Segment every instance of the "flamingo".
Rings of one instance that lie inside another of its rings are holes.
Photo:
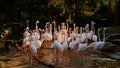
[[[92,20],[91,24],[92,22],[91,26],[92,28],[91,29],[92,37],[92,41],[97,41],[97,35],[95,35],[95,29],[94,24],[95,24]],[[93,33],[92,31],[93,29]]]
[[[48,29],[46,24],[45,29],[46,32],[44,33],[44,37],[46,41],[51,41],[52,39],[52,27],[51,23]]]
[[[27,27],[29,27],[29,20],[27,20]]]
[[[80,51],[85,51],[87,48],[87,43],[79,43],[78,47],[77,52]]]
[[[80,38],[80,34],[78,32],[78,28],[80,27],[76,27],[76,45],[79,44]]]
[[[87,35],[85,34],[86,33],[82,34],[82,27],[80,27],[80,41],[78,46],[77,53],[79,51],[83,51],[87,49],[87,38],[85,36]],[[83,43],[83,39],[85,39],[84,41]]]
[[[25,38],[26,34],[27,36],[31,36],[30,35],[29,31],[28,33],[29,29],[29,23],[28,25],[29,21],[28,19],[27,22],[27,26],[25,31],[23,35]]]
[[[94,49],[94,50],[103,48],[103,46],[104,46],[108,43],[105,43],[105,32],[106,28],[103,28],[103,41],[100,41],[100,37],[99,33],[100,29],[98,29],[98,33],[99,41],[91,43],[88,47],[93,47]]]
[[[91,31],[90,32],[93,36],[94,31],[94,27],[93,27],[95,23],[92,21],[91,22]]]
[[[83,53],[87,48],[88,41],[87,36],[87,34],[86,33],[82,33],[82,27],[80,27],[80,39],[77,50],[76,51],[78,54],[80,50],[81,55],[80,53],[82,59],[84,57],[84,53]]]
[[[49,32],[48,34],[48,28],[45,28],[46,32],[44,34],[44,36],[43,36],[46,41],[51,41],[52,40],[52,36]]]
[[[58,28],[58,33],[56,33],[57,38],[51,46],[51,48],[54,47],[61,51],[62,52],[64,51],[62,50],[67,50],[68,45],[67,44],[66,36],[65,32],[66,34],[65,30],[65,26],[63,22],[61,28],[62,28],[61,30],[59,25]]]
[[[54,19],[53,23],[54,25],[54,29],[53,33],[54,37],[53,35],[55,41],[55,37],[57,33],[56,23]]]
[[[32,65],[33,61],[32,57],[38,57],[37,53],[37,49],[40,48],[44,40],[43,38],[40,42],[40,40],[35,40],[31,41],[30,47],[31,57],[31,61],[30,61]]]
[[[65,52],[68,48],[68,45],[67,40],[65,35],[64,37],[64,41],[62,45],[63,46],[63,50],[65,50]]]
[[[45,47],[47,47],[47,41],[49,41],[50,40],[48,31],[47,24],[45,27],[45,33],[42,35],[45,40]]]
[[[52,36],[52,24],[50,24],[50,29],[49,36],[50,40],[48,41],[51,41],[53,37]]]
[[[69,48],[72,49],[74,49],[76,47],[76,43],[77,45],[75,38],[76,40],[76,33],[72,32],[72,34],[70,36],[72,40],[69,44]]]
[[[57,35],[57,38],[53,43],[50,48],[56,47],[54,48],[58,49],[60,52],[64,52],[63,51],[62,43],[61,45],[63,38],[62,40],[62,35],[59,33],[55,34]]]
[[[26,60],[26,49],[25,48],[30,45],[30,37],[29,28],[28,26],[23,34],[23,38],[24,36],[23,41],[22,48],[24,48],[25,56],[24,57]],[[20,53],[15,54],[18,55]],[[17,45],[18,49],[20,48],[18,47]]]
[[[88,48],[91,47],[95,47],[95,46],[97,42],[97,41],[93,42],[88,46]],[[98,29],[98,39],[100,42],[100,36],[99,31],[102,29]]]
[[[30,48],[31,52],[33,53],[37,53],[37,49],[40,48],[44,40],[43,38],[40,42],[40,40],[35,40],[31,41]]]
[[[26,52],[27,51],[26,48],[30,45],[31,42],[30,42],[30,36],[32,35],[29,33],[29,27],[27,23],[27,26],[25,32],[23,33],[24,38],[23,38],[23,44],[22,45],[23,48],[24,48],[24,51],[25,51],[25,56],[24,57],[25,59],[27,59],[27,53]],[[27,22],[28,23],[28,22]]]
[[[86,41],[87,37],[85,32],[83,31],[86,29],[81,27],[81,35],[80,33],[81,42],[84,43]]]
[[[69,29],[69,25],[68,24],[69,20],[68,19],[66,20],[67,26],[67,31]]]
[[[47,35],[45,35],[49,38],[46,40],[48,45],[46,46],[50,46],[51,42],[53,38],[52,33],[52,24],[50,24],[49,31]]]
[[[76,31],[75,28],[76,24],[74,22],[73,27],[74,33]]]
[[[62,40],[63,40],[60,32],[55,35],[57,35],[57,39],[55,40],[54,41],[50,48],[55,48],[55,50],[54,50],[56,54],[56,58],[55,56],[56,60],[60,61],[62,58],[61,59],[64,49],[62,44]],[[59,52],[56,52],[56,48],[58,51]]]
[[[68,36],[66,26],[64,24],[62,25],[63,27],[62,33],[64,34],[62,34],[64,39],[62,46],[63,44],[63,50],[67,50],[68,48],[68,41],[67,40]]]
[[[30,45],[29,49],[30,47],[31,57],[31,65],[33,60],[32,57],[38,57],[37,53],[37,49],[40,48],[44,40],[45,39],[40,40],[38,39],[36,31],[33,31],[31,37],[31,41]],[[37,37],[37,38],[36,39],[36,37]]]
[[[36,40],[39,40],[40,38],[40,33],[38,31],[34,31],[34,35]]]
[[[37,25],[39,22],[40,21],[36,21],[36,31],[38,30],[38,25]]]
[[[41,29],[41,39],[45,38],[44,37],[44,34],[45,30],[43,29]]]
[[[23,46],[22,44],[23,47],[28,46],[29,46],[30,42],[30,37],[29,28],[28,26],[23,34],[24,37],[23,42]]]
[[[89,32],[89,25],[88,23],[85,27],[87,39],[91,41],[92,35],[92,31]]]

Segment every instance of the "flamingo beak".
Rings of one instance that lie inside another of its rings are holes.
[[[104,30],[108,29],[104,27]]]

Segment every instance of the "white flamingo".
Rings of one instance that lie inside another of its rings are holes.
[[[69,22],[68,18],[66,21],[67,25],[67,32],[69,28],[68,22]]]
[[[38,31],[34,31],[34,35],[36,40],[39,40],[40,38],[40,33]]]
[[[62,45],[63,46],[63,50],[65,50],[65,52],[68,48],[67,38],[68,37],[64,36],[64,41]]]
[[[53,36],[55,41],[57,32],[56,24],[55,20],[52,22],[54,26]]]
[[[91,43],[88,47],[93,47],[95,49],[93,50],[100,49],[106,44],[105,41],[105,32],[106,28],[104,28],[103,31],[103,41],[100,41],[100,37],[99,33],[100,29],[98,29],[98,33],[99,41]]]
[[[86,36],[85,32],[83,36],[82,31],[82,27],[80,27],[80,39],[78,47],[77,52],[79,51],[83,51],[87,49],[87,38],[84,36]],[[85,40],[83,44],[83,37]]]
[[[32,57],[38,57],[37,53],[37,49],[40,48],[44,40],[45,39],[39,40],[40,39],[36,38],[36,34],[35,31],[33,31],[31,37],[31,41],[30,45],[29,49],[30,47],[31,56],[31,65],[33,63],[32,60],[33,61]]]
[[[74,22],[73,27],[74,33],[76,31],[75,26],[76,28],[76,24]]]
[[[62,39],[63,41],[62,36],[60,33],[57,33],[57,40],[54,41],[50,48],[53,48],[54,47],[60,51],[63,52]]]
[[[44,34],[43,33],[43,38],[47,41],[51,41],[52,39],[52,35],[48,33],[48,28],[45,28],[46,30]]]
[[[32,59],[32,57],[38,57],[37,50],[39,48],[40,48],[44,40],[39,41],[41,40],[33,40],[35,41],[31,41],[30,48],[31,54],[31,61],[30,61],[32,65],[34,59]]]
[[[62,24],[62,28],[61,30],[59,25],[58,28],[58,33],[56,33],[57,40],[55,40],[53,44],[52,43],[51,48],[54,47],[61,51],[62,52],[65,50],[67,50],[68,46],[66,38],[66,35],[64,31],[64,24]]]
[[[37,25],[39,22],[40,21],[36,21],[36,31],[38,30],[38,25]]]
[[[27,27],[29,27],[29,20],[27,20]]]
[[[50,34],[49,36],[47,25],[45,25],[45,33],[42,34],[43,39],[45,39],[45,47],[48,47],[47,43],[48,45],[48,41],[52,40],[50,38]]]
[[[97,42],[96,40],[95,42],[92,42],[89,46],[88,44],[88,48],[91,47],[95,47],[95,46]],[[98,29],[98,39],[100,42],[100,36],[99,31],[102,29]]]
[[[31,52],[33,53],[37,53],[37,49],[40,48],[44,40],[42,38],[41,42],[40,40],[35,40],[31,41],[30,48]]]
[[[92,32],[94,31],[89,31],[89,25],[88,23],[85,27],[87,38],[87,39],[91,41],[91,40],[93,33]]]
[[[22,46],[24,49],[25,55],[24,57],[26,60],[27,56],[27,52],[26,48],[30,45],[30,38],[31,34],[29,32],[28,21],[27,22],[27,27],[24,33],[23,34],[24,37]]]
[[[72,32],[72,34],[70,36],[72,40],[69,44],[69,48],[72,49],[74,49],[76,46],[77,45],[76,40],[76,33]]]
[[[30,37],[29,28],[28,26],[23,34],[24,37],[23,42],[23,46],[22,44],[23,47],[31,45],[30,44]]]
[[[92,35],[93,33],[92,37],[92,41],[97,41],[98,37],[97,39],[97,35],[95,35],[95,29],[94,24],[95,24],[92,20],[91,24],[92,22],[91,26],[92,28],[91,29],[91,33],[93,30],[93,32]]]
[[[67,31],[65,24],[62,25],[63,27],[62,33],[64,34],[62,34],[64,39],[62,46],[63,46],[63,50],[67,50],[68,48],[68,39],[67,41],[68,36]]]
[[[80,35],[81,42],[84,43],[86,41],[87,37],[85,31],[84,33],[85,28],[80,29],[82,30],[82,33]]]

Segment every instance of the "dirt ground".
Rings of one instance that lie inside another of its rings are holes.
[[[31,65],[30,64],[29,60],[25,60],[24,58],[24,54],[19,56],[16,56],[16,55],[18,52],[19,51],[15,48],[11,48],[8,55],[4,56],[4,58],[9,58],[11,60],[6,62],[5,63],[5,68],[50,68],[41,64]]]

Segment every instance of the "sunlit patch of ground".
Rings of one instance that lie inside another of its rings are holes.
[[[11,60],[6,62],[5,63],[5,68],[49,68],[41,64],[31,65],[30,64],[29,60],[25,60],[24,58],[24,54],[20,56],[16,56],[16,55],[18,52],[15,48],[11,48],[8,55],[4,56],[4,58],[9,58]]]

